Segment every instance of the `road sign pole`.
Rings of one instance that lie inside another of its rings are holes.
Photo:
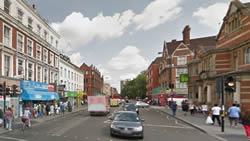
[[[3,85],[3,91],[4,105],[4,114],[6,111],[6,82],[4,82]],[[4,128],[6,128],[6,118],[4,118]]]
[[[222,82],[221,86],[222,90],[221,91],[221,105],[222,103],[221,107],[222,111],[221,122],[221,132],[224,132],[224,119],[225,113],[224,98],[224,77],[222,77],[221,84]]]

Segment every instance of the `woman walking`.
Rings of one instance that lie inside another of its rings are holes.
[[[250,109],[247,110],[242,112],[241,117],[242,125],[244,126],[245,130],[247,136],[249,141],[250,141]]]

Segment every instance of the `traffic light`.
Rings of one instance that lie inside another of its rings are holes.
[[[10,95],[11,94],[11,90],[10,87],[8,87],[4,90],[7,90],[5,91],[6,95]]]
[[[12,85],[12,96],[16,97],[20,92],[17,88],[19,87],[15,85]]]
[[[170,83],[169,86],[170,89],[173,89],[174,88],[174,84],[172,83]]]
[[[0,95],[3,95],[4,91],[4,85],[2,84],[0,84]]]
[[[225,91],[228,92],[235,92],[236,90],[236,85],[235,78],[232,76],[230,76],[226,78],[225,85]]]

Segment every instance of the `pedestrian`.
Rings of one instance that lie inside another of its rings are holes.
[[[189,108],[189,106],[187,102],[183,102],[182,107],[184,114],[184,116],[186,116]]]
[[[46,115],[48,116],[50,111],[50,107],[49,104],[47,104],[45,109],[46,111]]]
[[[189,107],[190,113],[192,115],[194,115],[195,107],[193,103],[191,103]]]
[[[2,127],[4,122],[4,114],[1,108],[0,111],[0,127]]]
[[[236,128],[239,119],[240,117],[240,112],[241,112],[240,108],[237,107],[236,104],[233,104],[228,110],[227,112],[229,116],[230,124],[231,128],[234,121],[234,125]]]
[[[208,113],[207,114],[208,110],[208,105],[204,103],[204,104],[201,105],[201,110],[203,115],[206,117]]]
[[[241,122],[243,126],[245,129],[246,134],[248,138],[248,141],[250,141],[250,109],[246,109],[248,110],[242,112],[241,115]]]
[[[171,109],[172,107],[173,116],[177,115],[176,114],[177,106],[176,101],[173,101],[172,105]]]
[[[51,104],[50,109],[50,114],[53,115],[54,113],[54,106],[55,105]]]
[[[7,127],[10,132],[12,130],[12,126],[13,114],[11,111],[11,107],[10,109],[9,107],[5,113],[5,115],[7,123]]]
[[[11,107],[11,111],[13,114],[13,121],[15,117],[14,116],[15,109],[13,104]]]
[[[218,105],[219,104],[214,104],[214,108],[213,106],[211,110],[212,110],[212,116],[213,124],[211,125],[214,125],[215,121],[216,118],[219,125],[221,125],[220,119],[220,115],[221,109]]]
[[[63,116],[64,116],[64,103],[62,102],[60,106],[60,109]]]

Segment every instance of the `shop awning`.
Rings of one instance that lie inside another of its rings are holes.
[[[56,92],[44,91],[35,91],[31,89],[32,90],[26,89],[24,89],[22,95],[23,93],[23,98],[21,99],[25,100],[29,100],[40,101],[40,100],[42,101],[57,100],[59,99],[59,97],[57,93]]]

